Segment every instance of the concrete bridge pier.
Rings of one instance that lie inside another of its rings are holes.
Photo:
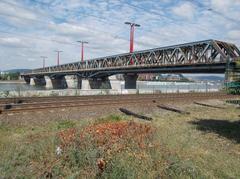
[[[109,78],[111,85],[112,89],[116,90],[120,90],[121,88],[121,81],[118,79],[117,79],[116,75],[112,75],[114,76],[110,76]]]
[[[59,76],[51,77],[45,76],[46,84],[46,88],[55,89],[64,89],[68,88],[67,82],[66,81],[65,76]]]
[[[93,78],[89,79],[89,84],[91,89],[112,89],[110,81],[108,77],[105,77],[101,78]]]
[[[44,76],[39,76],[41,77],[34,77],[30,78],[30,85],[41,86],[45,86],[46,84],[46,82]]]
[[[49,89],[53,89],[53,87],[51,79],[49,76],[45,76],[44,79],[45,77],[46,84],[46,88]]]
[[[75,78],[76,82],[77,86],[76,84],[77,89],[82,89],[83,83],[83,79],[81,77],[77,76],[75,76],[76,80]]]
[[[30,85],[33,85],[31,86],[35,85],[35,81],[34,78],[30,78]]]
[[[23,78],[26,83],[26,84],[30,84],[31,78],[28,76],[24,76]]]
[[[77,87],[76,80],[76,76],[72,75],[69,75],[65,76],[66,83],[69,89],[70,88],[76,88]]]
[[[77,75],[72,75],[70,76],[65,76],[66,81],[68,88],[81,89],[82,89],[82,85],[83,81],[82,77],[81,77]]]
[[[56,76],[58,77],[51,78],[51,82],[52,82],[53,89],[64,89],[68,88],[67,82],[66,81],[65,76]]]
[[[82,81],[81,85],[81,89],[86,90],[92,89],[90,87],[90,85],[89,80],[85,79],[80,80]]]
[[[136,89],[137,83],[137,81],[138,75],[133,73],[134,74],[126,74],[123,76],[125,81],[125,89]]]

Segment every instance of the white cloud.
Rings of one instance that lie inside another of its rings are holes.
[[[211,6],[217,10],[222,11],[220,12],[225,11],[227,11],[231,13],[232,12],[228,11],[230,9],[239,5],[240,5],[240,1],[238,0],[211,0]]]
[[[1,14],[6,14],[15,16],[25,18],[37,19],[37,18],[36,14],[35,14],[29,10],[22,8],[17,4],[5,1],[1,2],[0,3],[0,10]]]
[[[172,12],[176,15],[187,19],[192,19],[194,16],[196,10],[193,4],[189,2],[186,2],[182,3],[177,6],[172,8]]]
[[[79,34],[88,32],[88,29],[84,27],[79,26],[67,23],[63,23],[61,24],[56,25],[56,24],[49,25],[50,29],[51,29],[62,35],[67,35],[65,36],[73,35],[77,35]]]
[[[0,44],[4,46],[12,48],[10,47],[23,48],[29,47],[28,46],[28,44],[24,42],[24,41],[19,38],[15,37],[0,37]]]
[[[229,38],[233,40],[239,40],[240,42],[240,30],[231,30],[233,31],[229,31],[228,34]]]
[[[36,59],[30,58],[28,58],[27,61],[32,62],[36,61]]]

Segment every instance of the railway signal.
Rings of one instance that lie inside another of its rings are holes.
[[[78,41],[76,42],[81,43],[81,60],[83,63],[84,59],[84,44],[88,44],[88,42],[86,41]]]

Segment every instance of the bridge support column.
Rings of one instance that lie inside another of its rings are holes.
[[[30,85],[41,86],[45,86],[46,84],[46,82],[44,76],[39,76],[37,77],[32,77],[30,80]]]
[[[76,77],[76,82],[77,86],[76,84],[77,89],[82,89],[83,83],[83,81],[81,77],[77,76]]]
[[[117,90],[121,90],[121,81],[118,79],[117,79],[116,75],[112,75],[114,76],[110,76],[109,78],[111,85],[112,89]]]
[[[82,79],[81,85],[81,89],[86,90],[92,89],[90,87],[90,83],[89,80],[85,79]]]
[[[68,88],[81,89],[82,87],[82,78],[76,75],[67,75],[69,76],[65,76],[66,81]]]
[[[137,74],[126,74],[124,75],[125,85],[125,89],[136,89],[137,80],[138,76]]]
[[[108,77],[103,77],[105,78],[95,78],[89,79],[89,84],[91,89],[112,89],[110,81]]]
[[[66,81],[68,88],[76,88],[77,86],[75,79],[76,81],[76,77],[73,75],[68,75],[70,76],[65,76]]]
[[[52,82],[50,77],[46,76],[43,78],[45,78],[46,84],[46,88],[48,89],[52,89],[53,87]]]
[[[30,82],[31,78],[27,76],[24,76],[23,78],[26,83],[26,84],[30,84]]]
[[[66,81],[65,76],[60,76],[50,77],[52,78],[45,76],[46,84],[46,88],[59,89],[64,89],[68,88],[67,82]]]
[[[233,65],[228,65],[228,66],[225,73],[225,79],[226,81],[225,86],[228,92],[234,94],[240,94],[240,59],[237,59],[235,64]]]
[[[35,81],[33,77],[31,78],[30,79],[30,85],[35,85]]]

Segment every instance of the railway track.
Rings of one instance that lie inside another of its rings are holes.
[[[7,104],[11,103],[15,104],[26,103],[36,102],[47,101],[56,101],[56,100],[60,101],[67,100],[86,99],[93,99],[91,98],[98,99],[111,99],[116,98],[114,99],[122,98],[120,99],[124,98],[139,97],[139,96],[144,97],[148,97],[157,96],[162,97],[160,96],[169,97],[179,97],[177,96],[185,97],[183,96],[188,97],[193,95],[196,96],[222,96],[226,95],[225,93],[215,92],[213,93],[182,93],[176,94],[178,93],[173,94],[169,93],[170,94],[163,94],[165,93],[159,94],[145,94],[137,95],[139,94],[121,95],[102,95],[84,96],[60,96],[42,97],[24,97],[8,98],[4,98],[0,99],[0,104]]]
[[[236,98],[236,96],[228,95],[224,93],[186,93],[184,94],[172,94],[138,95],[126,95],[118,96],[120,95],[102,96],[77,96],[79,97],[72,96],[56,97],[24,98],[8,99],[0,100],[0,108],[2,114],[7,113],[12,113],[28,111],[33,111],[51,109],[56,108],[79,107],[94,106],[105,105],[105,106],[109,105],[132,104],[140,104],[158,102],[165,102],[182,100],[187,101],[209,99],[229,99]]]

